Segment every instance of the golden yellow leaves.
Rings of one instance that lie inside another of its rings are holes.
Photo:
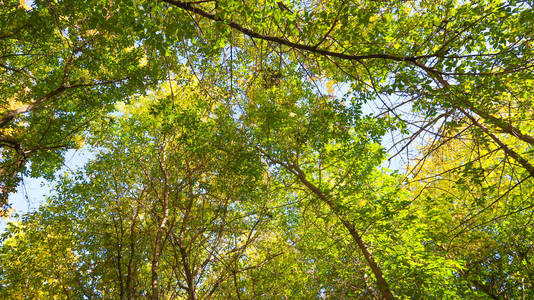
[[[331,80],[326,83],[326,89],[329,94],[333,94],[334,92],[334,87],[333,89],[334,81]]]
[[[28,5],[26,1],[27,0],[19,0],[19,7],[20,7],[26,10],[30,10],[32,9],[31,6]]]

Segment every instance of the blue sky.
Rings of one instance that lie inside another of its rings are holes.
[[[24,177],[23,183],[19,185],[16,193],[9,196],[9,203],[11,203],[15,213],[6,220],[0,219],[0,232],[4,231],[7,222],[17,219],[17,215],[21,215],[25,213],[39,208],[40,205],[46,200],[47,196],[53,194],[54,190],[53,183],[40,178],[36,178]],[[79,150],[68,150],[65,156],[65,161],[64,166],[56,174],[62,174],[66,172],[72,172],[84,166],[94,155],[87,149],[83,148]]]

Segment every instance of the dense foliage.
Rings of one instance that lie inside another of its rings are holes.
[[[56,192],[37,210],[12,219],[0,238],[0,297],[8,299],[254,299],[258,298],[291,299],[528,299],[534,297],[534,229],[534,112],[532,108],[534,16],[531,1],[500,0],[448,1],[278,1],[210,0],[204,1],[0,0],[0,201],[3,216],[11,214],[9,198],[25,176],[43,177],[55,183]],[[84,168],[59,175],[67,149],[81,149],[95,156]]]

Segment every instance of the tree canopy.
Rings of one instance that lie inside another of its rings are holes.
[[[204,0],[200,1],[0,0],[0,201],[3,217],[11,214],[9,198],[25,176],[42,177],[54,183],[56,191],[38,209],[12,219],[0,237],[0,294],[3,298],[132,299],[323,299],[528,299],[534,296],[533,244],[534,111],[532,103],[534,76],[534,12],[531,1],[500,0],[448,1],[290,1]],[[91,152],[95,156],[81,170],[60,173],[68,149]]]

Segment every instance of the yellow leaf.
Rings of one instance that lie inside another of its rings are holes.
[[[139,61],[139,66],[143,67],[147,65],[148,61],[146,55],[142,57]]]
[[[31,8],[26,2],[26,0],[19,0],[19,3],[20,7],[25,9],[26,10],[30,10]]]
[[[334,92],[333,86],[334,82],[335,81],[328,81],[326,85],[327,89],[327,91],[329,94],[333,94]]]

